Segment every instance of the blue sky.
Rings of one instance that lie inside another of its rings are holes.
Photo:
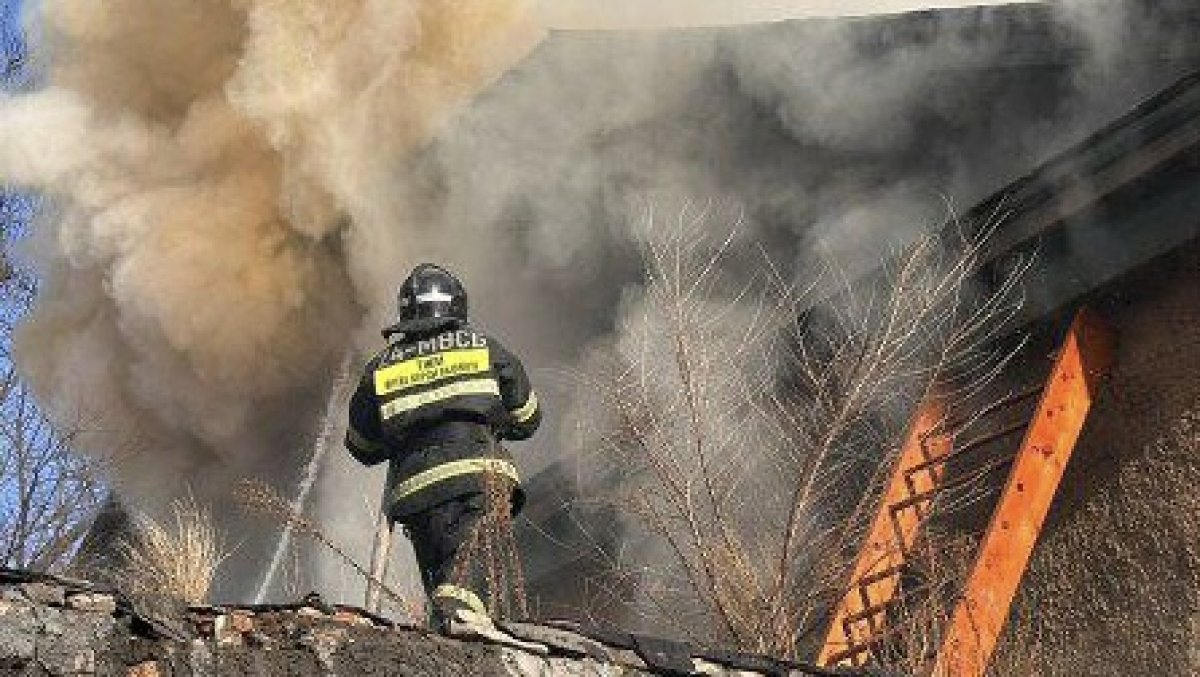
[[[8,64],[13,56],[23,53],[24,45],[18,19],[22,0],[0,0],[0,47],[3,51],[3,57],[0,64]],[[4,67],[3,74],[6,88],[14,84],[9,80],[15,75],[20,82],[20,74],[11,73]]]

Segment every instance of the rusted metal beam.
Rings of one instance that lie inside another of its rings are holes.
[[[1021,446],[1008,481],[982,543],[972,572],[952,617],[932,674],[936,677],[976,677],[984,674],[1047,514],[1103,377],[1108,373],[1114,357],[1115,339],[1111,330],[1095,315],[1086,309],[1077,314],[1057,358],[1031,425]]]
[[[932,498],[941,481],[943,469],[940,464],[930,462],[944,457],[950,452],[950,439],[944,435],[930,435],[942,422],[946,413],[943,405],[935,396],[927,396],[913,420],[886,490],[850,578],[850,587],[836,609],[818,660],[819,665],[863,665],[869,657],[868,649],[883,626],[886,608],[896,595],[907,554],[914,544],[929,510]],[[910,500],[915,494],[930,497],[917,501]],[[924,467],[924,472],[911,472],[918,466]],[[897,504],[905,505],[903,509],[893,510]]]

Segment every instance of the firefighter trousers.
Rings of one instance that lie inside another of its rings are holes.
[[[487,610],[479,594],[479,588],[468,581],[453,580],[458,556],[469,540],[475,525],[484,517],[485,501],[482,493],[473,493],[456,497],[431,507],[406,519],[404,527],[412,543],[425,588],[435,615],[448,613],[456,608],[466,608],[486,615]]]

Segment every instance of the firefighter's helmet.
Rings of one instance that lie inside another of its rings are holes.
[[[423,263],[416,267],[401,286],[398,301],[399,319],[403,321],[431,319],[453,318],[463,321],[467,319],[468,308],[466,290],[460,281],[447,270],[435,264]]]

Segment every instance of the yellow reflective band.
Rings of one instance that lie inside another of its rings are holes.
[[[443,464],[418,474],[400,483],[393,489],[392,496],[393,501],[400,501],[434,484],[464,475],[490,473],[506,476],[514,482],[519,482],[519,476],[515,467],[511,462],[501,459],[480,458],[455,461]]]
[[[448,584],[444,584],[437,587],[433,592],[432,597],[437,598],[450,598],[461,602],[465,604],[473,611],[483,615],[487,615],[487,610],[480,597],[470,590],[461,587]]]
[[[474,379],[450,384],[424,392],[397,398],[381,406],[381,416],[385,420],[402,413],[409,412],[422,406],[434,403],[457,396],[474,395],[488,395],[499,396],[499,384],[493,379]]]
[[[352,446],[362,451],[369,452],[377,452],[384,449],[384,444],[367,439],[352,426],[347,426],[347,436]]]
[[[518,423],[524,423],[531,419],[538,409],[539,403],[535,392],[531,391],[526,403],[522,406],[515,410],[511,411]]]
[[[456,350],[409,359],[377,370],[374,375],[375,391],[378,396],[385,396],[400,390],[422,385],[457,376],[486,373],[491,369],[489,349],[485,348],[478,349]]]

